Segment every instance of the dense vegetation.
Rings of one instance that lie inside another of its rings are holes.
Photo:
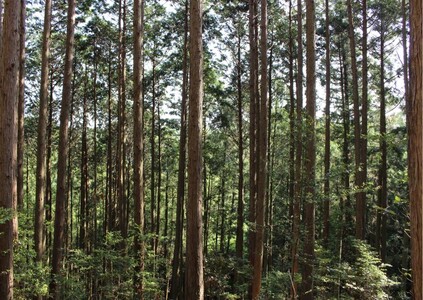
[[[421,1],[393,0],[297,0],[233,0],[229,1],[105,0],[0,0],[1,31],[1,101],[0,196],[0,299],[288,299],[417,299],[421,293],[421,185],[421,152],[413,141],[421,141],[421,78],[421,24]]]

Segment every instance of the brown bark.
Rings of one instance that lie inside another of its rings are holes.
[[[69,115],[72,89],[71,87],[73,68],[74,46],[75,7],[75,0],[68,0],[67,24],[66,47],[62,98],[62,102],[60,116],[59,143],[57,181],[56,204],[54,227],[53,260],[52,258],[52,280],[50,286],[50,294],[56,298],[59,297],[57,288],[56,277],[60,274],[63,256],[64,234],[65,208],[65,204],[67,195],[66,184],[66,171],[68,156],[68,133]]]
[[[156,167],[155,163],[156,157],[155,134],[156,103],[155,78],[155,68],[156,64],[153,52],[152,63],[152,96],[151,119],[151,134],[150,138],[151,164],[150,189],[151,196],[150,201],[151,201],[150,220],[152,239],[152,249],[156,250],[157,237],[154,237],[156,223],[155,225],[155,209],[156,200],[155,191],[156,187],[155,180]]]
[[[244,150],[243,139],[243,130],[242,111],[243,113],[242,104],[242,83],[241,79],[242,75],[241,48],[241,35],[242,34],[238,33],[237,56],[237,92],[238,134],[238,192],[237,215],[236,240],[236,255],[239,259],[243,257],[243,250],[244,236],[243,229],[244,217],[243,213],[244,209],[244,171],[243,154]]]
[[[175,230],[175,243],[173,252],[172,267],[172,272],[170,288],[170,299],[175,300],[178,296],[182,287],[181,284],[181,268],[182,262],[181,257],[182,253],[183,221],[184,220],[183,213],[185,190],[186,153],[187,143],[187,95],[188,73],[187,71],[188,65],[188,1],[185,1],[184,28],[183,53],[183,67],[182,74],[183,78],[182,87],[181,115],[180,126],[179,153],[178,171],[176,215]]]
[[[423,66],[422,59],[423,45],[422,2],[419,0],[410,0],[410,7],[410,100],[408,109],[409,119],[409,182],[411,238],[411,259],[413,286],[413,300],[422,299],[423,295],[422,290],[422,268],[423,264],[422,259],[422,235],[423,229],[422,221],[423,199],[423,178],[422,159],[423,155],[422,151],[423,143],[422,123],[423,115],[422,109],[423,97],[423,79],[422,74]]]
[[[294,42],[292,32],[292,0],[289,0],[289,38],[288,42],[289,54],[289,91],[290,99],[289,122],[289,126],[290,138],[289,142],[290,146],[289,158],[289,196],[290,202],[289,215],[290,219],[293,215],[294,201],[295,169],[295,105],[294,82],[294,59],[293,46]]]
[[[295,274],[299,272],[298,263],[298,256],[300,228],[299,229],[300,223],[301,203],[302,185],[302,153],[303,149],[302,140],[302,117],[303,95],[303,76],[302,72],[303,66],[303,56],[302,25],[302,4],[301,0],[297,0],[297,24],[298,32],[297,41],[298,45],[297,88],[296,119],[296,142],[295,169],[294,173],[295,178],[294,183],[293,223],[292,228],[292,244],[291,251],[292,267],[291,271],[292,279],[295,280]],[[297,284],[294,282],[291,288],[291,299],[295,299],[297,296]]]
[[[316,74],[315,69],[316,65],[315,42],[315,7],[314,0],[307,0],[306,3],[306,53],[307,61],[306,65],[307,71],[306,83],[307,87],[306,92],[306,97],[307,101],[306,108],[306,146],[304,170],[307,181],[305,188],[304,207],[305,223],[304,256],[304,260],[302,274],[301,299],[314,299],[314,293],[313,278],[314,266],[315,218],[315,175],[316,153],[315,130],[316,100]]]
[[[142,95],[143,91],[143,57],[144,11],[144,0],[134,0],[134,7],[133,31],[134,35],[134,104],[133,108],[134,112],[134,143],[133,147],[134,153],[134,221],[137,229],[134,242],[135,258],[137,262],[135,269],[134,282],[134,289],[135,299],[143,299],[143,282],[142,275],[144,268],[144,243],[142,239],[144,224],[144,196],[143,173],[143,99]]]
[[[330,135],[331,137],[330,124],[331,120],[330,115],[330,107],[331,101],[330,97],[331,89],[331,81],[330,52],[330,33],[329,6],[329,1],[325,0],[325,60],[326,58],[325,64],[326,96],[325,119],[325,143],[324,166],[324,192],[323,215],[323,239],[326,247],[329,239],[330,227],[329,219],[330,217],[330,158],[331,154],[330,147]]]
[[[190,84],[189,107],[188,136],[188,201],[187,206],[186,271],[186,284],[185,295],[186,299],[197,300],[204,300],[203,258],[202,215],[202,191],[201,187],[202,165],[202,115],[203,93],[203,57],[202,34],[202,0],[192,0],[190,3]]]
[[[18,128],[17,163],[17,206],[20,211],[23,207],[24,193],[24,176],[23,171],[24,149],[24,114],[25,98],[24,100],[25,92],[25,38],[26,34],[25,30],[26,14],[26,0],[20,0],[21,4],[20,13],[20,25],[19,29],[20,35],[20,42],[19,65],[19,81],[18,116]],[[16,229],[16,235],[17,233],[17,227]]]
[[[363,188],[360,184],[360,180],[361,156],[361,140],[360,119],[358,85],[358,71],[356,57],[356,45],[354,33],[354,28],[352,4],[352,0],[347,0],[348,20],[349,23],[348,30],[350,49],[352,80],[352,91],[354,118],[354,136],[355,158],[355,184],[357,188]],[[365,204],[362,193],[358,192],[355,194],[356,204],[356,238],[360,239],[364,239],[365,229]]]
[[[0,151],[0,183],[0,194],[2,195],[0,199],[0,208],[5,209],[11,216],[0,225],[0,289],[3,299],[8,300],[13,298],[13,244],[14,230],[13,217],[17,194],[17,184],[16,180],[17,162],[17,106],[19,82],[19,34],[16,34],[19,30],[20,1],[5,1],[4,22],[2,41],[0,68]]]
[[[267,131],[268,125],[268,100],[267,45],[267,0],[261,0],[261,37],[260,41],[261,67],[261,77],[260,90],[261,94],[259,120],[259,129],[257,142],[259,150],[258,160],[257,187],[256,218],[255,222],[256,228],[254,247],[254,259],[252,285],[252,299],[259,299],[261,284],[263,257],[264,227],[265,208],[267,184],[266,182],[267,176],[267,157],[268,135]]]
[[[378,175],[378,183],[379,187],[378,192],[378,202],[377,225],[377,240],[376,249],[379,251],[382,262],[386,262],[386,244],[387,240],[386,229],[387,221],[386,217],[387,199],[387,154],[386,131],[386,106],[385,83],[385,52],[385,28],[383,18],[384,18],[383,13],[381,10],[380,15],[381,28],[380,35],[381,42],[380,47],[380,135],[379,146],[380,144],[381,157]],[[379,9],[383,10],[383,4]]]
[[[51,0],[46,0],[45,4],[44,27],[43,34],[42,59],[40,97],[38,125],[37,142],[37,157],[36,180],[35,218],[35,239],[36,261],[41,262],[44,255],[46,242],[45,231],[45,221],[46,175],[47,172],[46,167],[47,162],[46,158],[47,146],[47,141],[46,137],[47,133],[48,113],[49,100],[48,93],[48,88],[50,45],[51,17]]]

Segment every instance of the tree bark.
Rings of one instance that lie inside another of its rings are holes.
[[[203,56],[202,33],[202,0],[191,0],[190,5],[190,82],[189,109],[188,136],[188,192],[187,215],[187,235],[186,242],[187,246],[186,263],[186,284],[185,295],[186,299],[197,300],[204,300],[203,258],[202,215],[202,191],[201,187],[202,165],[202,147],[201,143],[202,133],[202,115],[203,93]]]
[[[307,0],[306,3],[306,53],[307,61],[306,65],[307,69],[306,85],[307,83],[306,96],[307,101],[306,108],[306,141],[305,164],[304,169],[307,180],[305,187],[304,208],[305,214],[304,263],[302,273],[301,299],[314,299],[314,287],[313,283],[314,261],[315,223],[315,204],[314,204],[316,192],[315,181],[316,150],[315,133],[316,97],[316,74],[315,69],[316,65],[315,42],[315,5],[314,0]]]
[[[17,164],[17,106],[19,82],[19,33],[20,1],[11,1],[5,0],[4,23],[2,39],[0,70],[0,151],[0,183],[0,208],[4,209],[10,214],[8,219],[0,225],[0,290],[5,300],[13,299],[13,245],[14,231],[13,216],[15,212],[14,207],[17,200],[17,184],[16,180]]]
[[[62,96],[62,102],[60,116],[59,143],[59,150],[58,154],[56,204],[54,227],[53,260],[52,258],[52,280],[50,284],[50,293],[54,298],[59,298],[59,294],[56,288],[57,283],[56,278],[60,273],[63,256],[64,234],[65,208],[65,204],[67,195],[66,186],[66,171],[68,156],[68,133],[69,115],[72,89],[71,88],[73,69],[74,45],[75,8],[75,0],[68,0],[67,23],[66,48],[65,61]]]
[[[181,267],[182,263],[181,259],[183,230],[183,211],[185,191],[186,154],[187,142],[187,94],[188,74],[187,70],[188,66],[188,0],[185,1],[184,28],[183,55],[183,67],[182,74],[183,78],[182,87],[181,115],[180,126],[179,153],[178,170],[176,215],[175,230],[175,243],[173,251],[172,268],[172,272],[170,288],[170,300],[176,300],[181,288],[180,277],[181,279]]]
[[[43,33],[42,58],[41,78],[40,97],[37,140],[37,157],[36,180],[35,218],[35,241],[36,261],[41,262],[44,255],[46,245],[45,228],[45,219],[46,175],[47,172],[46,167],[47,162],[46,158],[47,146],[47,138],[48,108],[49,104],[48,91],[50,44],[51,18],[51,0],[46,0],[45,3],[44,28]]]
[[[325,143],[324,166],[324,192],[323,215],[323,238],[325,246],[327,247],[329,238],[330,228],[330,221],[329,223],[330,215],[330,158],[331,154],[330,145],[330,139],[331,135],[330,126],[331,121],[330,112],[331,96],[330,98],[331,90],[331,84],[330,47],[330,31],[329,8],[329,1],[325,0],[325,60],[326,58],[325,65],[326,95],[325,120]]]
[[[409,182],[411,238],[411,257],[413,288],[413,300],[422,299],[423,295],[422,290],[422,234],[423,230],[422,226],[423,194],[423,172],[422,159],[423,155],[422,151],[423,143],[422,123],[423,115],[422,107],[423,99],[423,81],[422,72],[423,68],[422,61],[423,44],[422,21],[422,2],[418,0],[410,0],[410,7],[410,100],[408,108],[409,120]]]
[[[144,255],[145,247],[142,237],[144,226],[144,195],[143,172],[143,99],[142,95],[143,91],[143,54],[144,14],[144,0],[134,0],[134,16],[133,23],[134,45],[134,102],[133,106],[134,114],[134,143],[133,147],[134,155],[134,220],[136,228],[136,233],[134,241],[135,258],[136,264],[134,278],[134,289],[135,299],[143,299],[143,281],[142,274],[144,270]]]

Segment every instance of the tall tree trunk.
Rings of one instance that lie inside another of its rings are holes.
[[[243,257],[243,251],[244,235],[243,231],[244,217],[243,213],[244,209],[244,173],[243,153],[244,149],[243,142],[243,129],[242,112],[243,114],[242,105],[242,80],[241,82],[242,74],[241,49],[241,33],[238,32],[237,65],[237,87],[238,129],[238,192],[237,215],[236,240],[236,255],[239,259]]]
[[[358,192],[359,202],[363,215],[361,221],[363,223],[363,227],[360,238],[365,240],[366,215],[367,195],[366,191],[367,175],[367,144],[368,122],[368,74],[367,49],[368,45],[367,32],[368,31],[367,24],[367,0],[363,0],[362,5],[362,19],[363,17],[362,26],[363,33],[362,44],[362,54],[363,58],[362,65],[362,81],[361,118],[360,155],[360,167],[358,177],[359,181],[357,185],[361,190]]]
[[[257,109],[258,101],[258,56],[257,33],[257,0],[249,0],[249,32],[250,60],[249,84],[250,96],[250,102],[249,106],[250,112],[249,141],[250,139],[249,174],[249,188],[250,192],[248,221],[250,222],[250,226],[248,234],[248,249],[250,265],[253,267],[254,263],[255,244],[255,229],[253,225],[256,219],[257,182],[257,152],[257,119],[258,113]],[[251,285],[250,287],[249,293],[251,293]]]
[[[254,260],[252,286],[252,299],[259,299],[261,284],[263,257],[264,225],[266,194],[267,185],[266,181],[267,177],[267,155],[268,135],[267,131],[268,121],[268,100],[267,45],[267,0],[261,0],[261,37],[260,41],[261,67],[261,82],[260,87],[261,97],[260,102],[259,125],[257,144],[259,151],[258,159],[257,188],[256,219],[256,229],[254,246]]]
[[[36,179],[35,219],[35,231],[34,231],[36,258],[38,262],[42,261],[44,254],[46,245],[45,228],[45,219],[46,175],[46,164],[47,140],[46,136],[47,132],[48,114],[49,99],[48,96],[49,59],[50,53],[51,9],[51,0],[46,0],[45,4],[44,27],[43,34],[42,59],[41,78],[39,113],[37,139],[37,156]]]
[[[108,127],[107,150],[107,174],[108,172],[107,181],[107,190],[106,211],[107,221],[105,221],[104,229],[104,233],[114,228],[114,205],[115,201],[113,195],[113,175],[112,152],[112,111],[111,107],[112,79],[112,55],[111,46],[110,44],[109,52],[108,75],[107,79],[108,93],[107,108],[108,106]]]
[[[307,183],[304,190],[305,194],[304,200],[305,220],[304,259],[302,274],[301,299],[314,299],[313,275],[314,269],[315,216],[315,206],[314,202],[316,193],[315,180],[316,148],[315,139],[316,92],[316,74],[315,69],[316,65],[315,42],[315,7],[314,0],[307,0],[306,3],[306,53],[307,61],[306,66],[307,70],[306,85],[307,83],[306,96],[307,101],[306,108],[307,115],[306,118],[306,149],[305,166],[304,170],[307,178]]]
[[[60,116],[59,143],[57,170],[57,182],[56,203],[54,227],[53,260],[52,258],[52,280],[50,284],[50,294],[56,298],[60,298],[57,288],[56,276],[60,274],[63,256],[64,234],[65,208],[65,204],[67,195],[66,186],[66,171],[68,156],[68,133],[69,115],[72,89],[71,88],[73,68],[74,46],[75,7],[75,0],[68,0],[67,24],[66,47],[62,98],[62,102]]]
[[[175,243],[173,251],[172,268],[172,272],[170,288],[170,300],[176,300],[182,287],[181,284],[181,267],[182,263],[181,258],[182,253],[183,221],[184,220],[183,213],[185,190],[186,153],[187,143],[187,95],[188,73],[187,71],[188,65],[188,0],[185,0],[184,28],[183,55],[183,67],[182,74],[183,78],[182,87],[181,117],[180,124],[179,155],[178,170],[177,193],[175,232]]]
[[[347,0],[348,20],[349,23],[348,30],[350,49],[351,62],[352,80],[352,93],[354,112],[354,136],[355,158],[355,183],[356,187],[361,189],[360,179],[361,157],[361,144],[360,117],[360,113],[359,106],[360,106],[358,90],[358,71],[356,57],[356,45],[354,33],[354,28],[352,4],[352,0]],[[360,239],[364,239],[365,233],[365,203],[361,192],[355,192],[356,206],[356,238]]]
[[[301,0],[297,0],[297,29],[298,33],[297,40],[298,47],[297,86],[296,120],[296,150],[295,165],[294,198],[293,210],[292,243],[291,253],[292,263],[291,273],[293,281],[295,278],[295,274],[299,272],[298,263],[298,254],[300,235],[300,221],[302,185],[302,153],[303,149],[302,142],[302,117],[303,95],[303,76],[302,72],[303,66],[303,52],[302,29],[302,4]],[[297,284],[294,282],[291,289],[291,299],[295,299],[297,296]]]
[[[0,186],[0,208],[7,210],[9,214],[9,218],[0,224],[0,289],[5,300],[13,299],[13,244],[14,230],[13,217],[17,194],[16,172],[17,168],[17,106],[19,82],[19,35],[15,33],[19,32],[20,1],[11,1],[5,0],[4,23],[2,39],[0,70],[0,146],[0,181],[2,184]]]
[[[387,222],[386,218],[387,198],[387,154],[386,131],[386,112],[385,77],[385,52],[385,35],[384,16],[382,10],[380,13],[381,28],[380,35],[381,42],[380,49],[380,144],[381,158],[378,175],[378,183],[379,187],[378,194],[378,203],[377,226],[377,240],[376,249],[379,251],[382,262],[386,262],[386,242],[387,238],[386,233],[387,227],[386,229]],[[381,5],[379,9],[383,10],[383,5]]]
[[[135,258],[136,264],[134,278],[134,299],[143,299],[143,281],[142,274],[144,270],[144,256],[145,246],[142,237],[144,226],[144,195],[143,172],[143,99],[142,95],[143,91],[143,54],[144,16],[144,0],[134,0],[134,7],[133,31],[134,39],[134,102],[133,106],[134,114],[134,146],[133,144],[134,157],[134,220],[137,230],[134,241]]]
[[[188,201],[187,206],[186,271],[186,299],[197,300],[204,300],[203,258],[202,215],[202,191],[201,187],[202,165],[202,115],[203,93],[203,57],[202,34],[202,0],[192,0],[190,4],[190,84],[189,107],[188,138]]]
[[[157,201],[156,226],[156,230],[155,234],[156,236],[155,247],[154,251],[157,256],[158,251],[158,247],[160,234],[161,210],[161,186],[162,178],[161,174],[162,170],[162,157],[161,159],[162,151],[161,153],[162,145],[162,134],[161,130],[160,111],[160,99],[158,99],[157,105],[157,109],[158,143],[158,157],[157,184]]]
[[[422,106],[423,101],[422,52],[423,39],[422,26],[422,2],[418,0],[410,0],[410,39],[411,43],[410,48],[410,100],[408,109],[409,119],[409,182],[411,237],[411,257],[413,288],[413,299],[422,299],[423,295],[422,290],[422,264],[422,234],[423,230],[422,226],[423,194],[422,186],[423,188],[422,149],[423,145],[422,122],[423,117]]]
[[[25,30],[26,18],[26,0],[20,0],[21,4],[20,13],[20,43],[19,66],[19,83],[18,116],[18,137],[17,160],[18,169],[17,172],[17,205],[19,210],[23,209],[24,189],[24,176],[23,172],[24,154],[24,127],[25,89],[25,38],[26,34]]]
[[[156,107],[155,74],[155,68],[156,64],[154,56],[154,51],[153,49],[152,66],[152,95],[151,118],[151,134],[150,138],[151,164],[151,173],[150,184],[151,202],[150,219],[152,239],[152,249],[155,250],[156,248],[157,237],[154,237],[155,231],[155,206],[156,200],[155,191],[156,187],[155,180],[156,167],[155,162],[156,158],[155,141],[155,129]]]
[[[295,172],[295,105],[294,82],[294,51],[293,46],[294,42],[292,32],[292,0],[289,0],[289,36],[288,40],[289,56],[289,91],[290,99],[289,122],[289,126],[290,138],[289,142],[290,146],[289,159],[289,197],[290,201],[289,214],[290,219],[293,215],[294,200]]]
[[[330,128],[330,124],[331,120],[330,115],[330,104],[331,84],[330,47],[330,31],[329,8],[329,0],[325,0],[325,60],[326,58],[325,64],[326,96],[325,119],[325,143],[324,166],[324,192],[323,215],[323,238],[325,246],[329,245],[328,244],[330,229],[330,221],[329,223],[330,215],[330,158],[331,154],[330,147],[330,139],[331,135]]]
[[[82,131],[81,142],[80,179],[80,205],[79,218],[80,222],[79,239],[79,247],[85,251],[87,251],[88,247],[88,222],[89,218],[88,205],[88,194],[89,186],[88,182],[89,178],[88,171],[88,157],[87,134],[87,124],[88,120],[87,97],[88,74],[85,73],[84,83],[83,102],[83,114]]]

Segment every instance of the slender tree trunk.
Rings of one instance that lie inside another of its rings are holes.
[[[186,155],[187,141],[187,95],[188,73],[187,71],[188,65],[188,0],[186,0],[185,3],[184,33],[183,52],[183,67],[182,74],[183,77],[182,88],[181,116],[180,125],[179,154],[178,171],[176,215],[175,230],[175,243],[173,252],[172,267],[172,272],[170,288],[170,300],[176,300],[182,287],[181,284],[181,267],[182,263],[181,259],[182,253],[183,221],[184,220],[183,213],[185,190]]]
[[[356,45],[354,32],[354,28],[352,4],[352,0],[347,0],[348,20],[349,23],[348,30],[350,49],[352,77],[352,93],[354,112],[354,136],[355,158],[355,184],[357,188],[362,188],[360,181],[361,155],[361,146],[360,115],[359,105],[360,106],[358,90],[358,71],[356,57]],[[355,192],[356,206],[356,238],[360,239],[364,239],[365,235],[365,203],[361,192]]]
[[[268,135],[267,131],[268,121],[268,106],[267,53],[267,0],[261,0],[261,37],[260,41],[261,67],[261,98],[259,118],[259,132],[257,142],[259,150],[258,161],[259,159],[257,178],[258,176],[257,185],[256,222],[256,230],[254,246],[254,263],[252,285],[252,299],[259,299],[261,284],[263,257],[264,225],[266,194],[267,185],[266,181],[267,177],[267,155]]]
[[[114,229],[114,204],[115,202],[113,196],[113,175],[112,152],[112,118],[111,99],[112,87],[111,83],[112,79],[112,73],[111,68],[112,60],[112,56],[111,45],[109,51],[108,76],[107,82],[108,88],[108,98],[107,102],[108,110],[108,128],[107,151],[107,163],[108,167],[107,170],[108,174],[107,189],[108,190],[107,195],[106,212],[107,220],[105,223],[105,233],[110,230]]]
[[[158,248],[160,233],[161,211],[161,186],[162,178],[161,174],[162,170],[162,157],[161,159],[162,151],[161,153],[162,145],[162,137],[160,115],[160,99],[158,99],[157,107],[158,137],[158,157],[157,184],[157,203],[156,226],[156,230],[155,234],[156,234],[155,248],[155,252],[156,256],[158,252]]]
[[[61,110],[60,115],[59,148],[58,155],[56,204],[54,228],[53,258],[52,261],[52,280],[50,284],[50,294],[57,299],[59,296],[59,290],[56,290],[57,286],[56,278],[60,273],[63,256],[65,209],[65,205],[67,193],[66,188],[66,171],[68,156],[68,133],[69,115],[71,98],[71,87],[73,68],[74,46],[75,5],[75,0],[68,0],[67,25],[66,48],[65,63],[63,85]]]
[[[248,249],[250,265],[253,267],[254,263],[255,249],[255,231],[254,224],[256,220],[257,181],[257,134],[257,119],[258,113],[257,109],[258,101],[258,60],[257,29],[257,0],[249,0],[249,35],[250,57],[250,77],[249,81],[250,99],[250,117],[249,136],[250,140],[249,175],[249,181],[250,197],[248,221],[250,222],[250,226],[248,236]],[[249,292],[251,295],[251,285]]]
[[[204,299],[203,259],[202,214],[202,191],[201,187],[202,165],[202,115],[203,93],[203,57],[202,34],[202,0],[192,0],[190,4],[190,84],[189,107],[188,138],[188,192],[187,215],[187,235],[186,242],[187,246],[186,259],[186,284],[185,295],[186,299],[197,300]]]
[[[156,200],[155,191],[156,187],[155,180],[156,167],[155,162],[156,158],[155,141],[155,132],[156,104],[155,81],[155,68],[156,64],[154,56],[152,57],[152,96],[151,119],[151,135],[150,139],[151,163],[151,171],[150,186],[151,200],[150,198],[151,204],[150,217],[152,240],[152,249],[155,250],[156,248],[157,237],[154,237],[155,231],[155,206]]]
[[[48,97],[48,89],[50,41],[51,4],[51,0],[45,0],[45,7],[44,26],[43,35],[42,60],[40,98],[38,125],[37,148],[36,188],[35,211],[35,231],[34,231],[36,258],[38,262],[42,261],[44,254],[46,245],[45,228],[45,220],[46,176],[46,163],[47,141],[46,137],[47,131],[49,98]]]
[[[379,207],[377,217],[377,250],[379,251],[382,262],[386,262],[386,240],[387,238],[386,233],[387,227],[386,229],[387,222],[386,218],[387,198],[387,154],[386,131],[386,106],[385,83],[385,69],[384,65],[385,63],[384,59],[385,53],[385,31],[383,18],[384,18],[383,12],[381,10],[380,15],[381,26],[380,37],[381,41],[380,50],[380,143],[381,159],[379,167],[378,180],[379,189],[378,192],[378,205]],[[380,9],[382,10],[383,4]]]
[[[294,82],[294,53],[293,46],[294,42],[292,34],[292,0],[289,0],[289,39],[288,43],[289,51],[289,91],[290,99],[289,122],[289,127],[290,137],[289,144],[290,142],[289,163],[289,194],[290,204],[289,213],[290,219],[293,215],[294,201],[295,171],[295,105]]]
[[[134,103],[133,107],[134,115],[134,143],[133,147],[134,153],[134,220],[137,232],[135,236],[134,245],[136,264],[134,278],[134,299],[143,300],[143,281],[142,274],[144,270],[144,256],[145,246],[142,237],[144,226],[144,196],[143,173],[143,99],[142,95],[143,91],[143,54],[144,16],[144,0],[134,0],[134,7],[133,31],[134,37]]]
[[[2,41],[0,69],[0,145],[0,176],[1,180],[0,191],[0,208],[7,210],[10,213],[9,218],[0,224],[0,289],[3,299],[8,300],[13,298],[13,254],[14,222],[13,218],[14,210],[16,204],[17,190],[16,174],[17,170],[17,135],[18,129],[17,124],[19,76],[19,34],[15,34],[19,31],[20,1],[6,1],[5,5]]]
[[[330,140],[331,136],[330,125],[331,120],[330,115],[330,104],[331,84],[330,47],[330,35],[329,4],[329,0],[325,0],[325,58],[326,60],[325,65],[326,95],[325,120],[325,144],[324,167],[324,192],[323,215],[323,238],[325,246],[327,247],[329,238],[330,228],[330,158],[331,154],[330,147]]]
[[[410,100],[408,108],[409,120],[409,181],[411,238],[411,257],[413,288],[413,300],[422,299],[423,295],[422,288],[422,264],[422,234],[423,230],[422,226],[423,194],[423,190],[422,149],[423,145],[422,122],[423,116],[422,107],[423,99],[422,54],[423,37],[422,28],[422,2],[418,0],[410,0],[410,39],[411,43],[410,48]]]
[[[307,178],[307,183],[305,186],[305,202],[304,206],[305,212],[305,228],[304,251],[304,261],[302,273],[301,299],[314,299],[314,291],[313,278],[314,266],[315,218],[315,206],[314,202],[316,193],[315,180],[316,149],[315,134],[316,98],[316,74],[315,69],[316,65],[315,42],[315,7],[314,0],[306,0],[306,21],[307,19],[306,29],[307,77],[306,81],[307,86],[306,93],[307,102],[306,109],[307,114],[306,121],[306,141],[305,174]]]
[[[363,211],[363,215],[361,221],[363,223],[363,227],[360,238],[365,240],[366,215],[367,195],[366,191],[367,175],[367,144],[368,122],[368,73],[367,50],[368,45],[367,32],[368,31],[367,24],[367,0],[362,0],[362,19],[363,17],[362,26],[363,33],[362,44],[362,54],[363,58],[362,65],[362,81],[361,118],[360,155],[360,167],[358,177],[359,181],[357,185],[361,189],[358,194],[360,201],[361,211]]]
[[[244,173],[243,153],[244,149],[243,142],[243,129],[242,112],[243,114],[242,105],[242,83],[241,79],[242,75],[241,48],[241,35],[242,34],[238,33],[237,65],[237,97],[238,119],[238,192],[237,215],[236,240],[236,255],[239,259],[243,257],[243,251],[244,235],[243,231],[244,217],[243,213],[244,209]]]
[[[292,229],[293,235],[291,252],[292,262],[292,268],[291,273],[293,279],[295,279],[295,274],[299,272],[298,263],[298,254],[300,235],[300,217],[301,209],[302,179],[302,122],[303,91],[303,76],[302,72],[303,66],[303,56],[302,25],[302,4],[301,0],[297,0],[297,10],[298,42],[298,49],[297,86],[296,122],[296,146],[295,169],[294,194],[293,217],[293,225]],[[297,284],[294,282],[291,289],[291,299],[295,299],[297,296]]]
[[[19,65],[19,83],[18,116],[18,138],[17,161],[18,168],[17,175],[17,205],[19,210],[23,209],[24,191],[24,176],[23,172],[24,156],[24,127],[25,89],[25,38],[26,34],[25,30],[26,18],[26,0],[20,0],[21,4],[20,13],[20,42]],[[16,232],[17,234],[17,227]]]

